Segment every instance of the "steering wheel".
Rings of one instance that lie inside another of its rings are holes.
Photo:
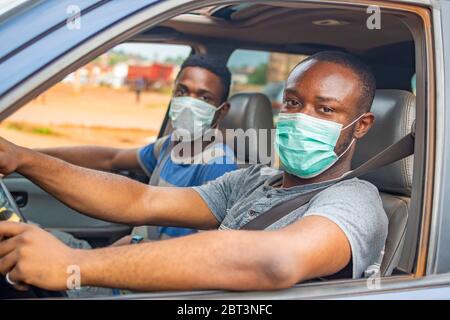
[[[0,275],[0,299],[17,299],[40,298],[47,298],[68,297],[65,291],[50,291],[31,286],[30,289],[26,291],[18,291],[9,284],[7,282],[5,277]],[[0,221],[28,222],[25,217],[18,207],[13,198],[0,178]]]
[[[24,299],[47,298],[54,298],[67,297],[67,293],[63,291],[50,291],[42,289],[35,287],[30,287],[30,289],[26,291],[21,291],[17,290],[7,283],[5,277],[1,276],[0,279],[0,300],[9,299]]]

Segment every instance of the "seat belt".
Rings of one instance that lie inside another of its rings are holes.
[[[361,176],[373,170],[393,163],[414,154],[414,124],[412,132],[394,144],[385,149],[354,170],[348,172],[335,182],[335,183]],[[243,226],[240,230],[263,230],[284,217],[293,211],[308,203],[314,196],[330,186],[329,184],[328,186],[303,194],[281,203],[273,207],[260,215]]]
[[[163,168],[163,167],[169,158],[175,145],[173,141],[169,141],[169,144],[167,148],[166,153],[162,155],[161,159],[158,164],[155,168],[151,175],[149,183],[149,185],[153,186],[157,186],[160,180],[160,174]],[[136,228],[145,228],[146,230],[146,238],[150,240],[157,240],[160,238],[160,234],[158,230],[158,226],[145,226]],[[159,150],[160,154],[161,150]]]
[[[155,168],[152,173],[149,181],[149,185],[153,186],[157,186],[159,182],[160,178],[160,174],[165,164],[170,156],[175,144],[174,143],[173,141],[169,141],[169,144],[167,148],[166,152],[162,157],[158,164]]]

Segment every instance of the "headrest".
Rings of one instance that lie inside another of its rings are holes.
[[[225,129],[243,129],[235,131],[236,137],[242,136],[247,131],[247,139],[245,145],[245,150],[238,150],[236,142],[237,138],[233,139],[232,143],[230,143],[230,147],[235,151],[236,158],[242,162],[253,163],[260,161],[261,158],[259,153],[260,149],[259,133],[254,137],[249,137],[252,135],[246,130],[251,129],[257,129],[253,132],[258,133],[260,129],[264,129],[269,136],[273,127],[273,113],[270,100],[263,94],[259,93],[239,93],[234,95],[228,100],[230,104],[230,109],[228,115],[220,122],[220,127],[225,134]],[[270,157],[272,148],[270,136],[269,139],[264,139],[266,143],[264,145]],[[256,141],[251,141],[251,139],[256,139]]]
[[[389,146],[393,144],[411,132],[412,125],[415,119],[415,97],[411,92],[400,90],[377,90],[371,111],[375,116],[374,126],[370,130],[362,139],[357,142],[356,149],[352,162],[352,167],[355,168],[362,164]],[[410,196],[412,184],[413,156],[396,162],[388,166],[383,167],[361,177],[377,186],[380,191],[384,192]]]

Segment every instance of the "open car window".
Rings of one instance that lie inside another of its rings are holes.
[[[283,93],[285,86],[285,82],[291,70],[299,63],[308,57],[307,55],[279,53],[279,52],[262,51],[243,49],[237,49],[231,55],[227,64],[232,74],[232,83],[231,94],[243,92],[259,92],[265,94],[271,103],[275,119],[276,119],[283,101]]]
[[[413,273],[420,278],[424,275],[426,239],[424,231],[431,212],[425,210],[425,201],[431,201],[423,179],[432,179],[427,156],[434,143],[427,134],[434,127],[428,113],[428,98],[432,67],[422,22],[415,13],[389,7],[383,17],[383,28],[372,32],[367,31],[367,8],[349,2],[336,7],[330,3],[239,4],[198,8],[195,12],[177,12],[174,16],[133,36],[140,41],[148,44],[122,44],[67,77],[47,92],[43,93],[3,122],[0,128],[1,135],[21,145],[39,147],[42,141],[57,140],[59,144],[64,139],[65,143],[79,144],[80,140],[70,142],[71,137],[64,132],[65,124],[45,118],[53,113],[43,113],[51,103],[56,114],[71,103],[57,100],[57,96],[73,100],[78,106],[84,103],[76,99],[91,101],[90,90],[105,90],[100,100],[104,103],[101,108],[108,115],[101,121],[114,118],[112,115],[117,109],[121,112],[114,121],[121,130],[135,130],[136,135],[127,133],[127,138],[115,133],[105,137],[104,129],[98,130],[98,123],[85,117],[81,123],[74,124],[82,128],[71,127],[71,131],[78,133],[76,139],[87,139],[81,142],[116,143],[121,146],[138,146],[156,140],[158,131],[167,115],[167,106],[170,99],[169,89],[180,63],[191,51],[191,46],[200,49],[199,51],[217,55],[227,63],[233,74],[231,95],[242,92],[263,92],[271,102],[273,113],[276,115],[282,101],[284,82],[291,68],[310,55],[322,50],[344,50],[353,53],[369,64],[377,79],[377,91],[373,110],[377,110],[380,124],[366,142],[359,142],[353,168],[410,132],[415,119],[417,146],[415,156],[365,178],[379,189],[383,205],[390,220],[389,233],[395,237],[389,238],[388,244],[395,244],[386,256],[387,262],[375,261],[389,267],[381,278],[399,275],[400,281],[408,281]],[[379,276],[374,288],[369,287],[367,280],[325,283],[316,280],[282,292],[288,295],[292,292],[296,297],[320,296],[349,288],[361,291],[375,290]],[[160,47],[144,59],[139,56],[144,52],[143,46],[151,46],[151,42],[160,41],[173,55],[165,58]],[[219,292],[211,293],[210,297],[246,297],[245,293]],[[27,120],[26,110],[34,110],[34,114],[44,115],[37,125]],[[155,65],[164,81],[152,81],[146,78]],[[131,129],[123,118],[141,112],[135,119],[140,125]],[[104,75],[102,67],[106,60],[112,76]],[[170,294],[154,293],[142,297],[169,297]],[[182,293],[199,298],[209,293]],[[92,134],[97,131],[101,133],[97,139]],[[417,35],[410,30],[421,30]],[[166,71],[173,70],[168,77]],[[120,107],[117,93],[120,93]],[[91,111],[98,107],[87,108]]]
[[[183,45],[124,43],[103,54],[64,78],[61,82],[41,94],[0,124],[0,132],[3,137],[21,145],[32,148],[40,148],[82,145],[97,145],[126,148],[141,147],[155,141],[162,125],[171,97],[175,78],[184,59],[190,54],[191,47]]]

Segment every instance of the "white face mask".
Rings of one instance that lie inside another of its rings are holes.
[[[207,130],[212,127],[212,122],[217,111],[221,109],[223,105],[218,108],[208,103],[191,97],[174,97],[171,102],[169,112],[169,117],[171,118],[176,134],[184,141],[192,141],[201,137],[204,133]]]

